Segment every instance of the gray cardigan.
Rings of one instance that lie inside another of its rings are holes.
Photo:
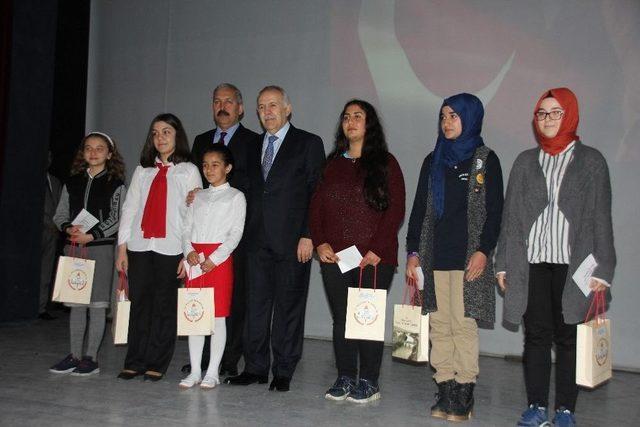
[[[568,166],[559,191],[559,206],[569,224],[570,261],[562,299],[563,315],[566,323],[574,324],[583,322],[592,297],[585,297],[572,278],[575,270],[591,252],[599,265],[592,275],[612,283],[616,262],[611,215],[611,186],[606,161],[599,151],[576,141],[573,157]],[[495,258],[495,272],[505,271],[507,284],[504,300],[504,320],[513,324],[519,324],[526,310],[528,297],[529,269],[527,253],[527,240],[531,227],[548,204],[547,192],[544,175],[538,160],[539,148],[523,151],[515,160],[510,174],[503,213],[502,225]]]

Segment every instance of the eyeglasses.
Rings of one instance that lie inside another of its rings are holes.
[[[547,112],[543,110],[540,110],[536,112],[535,111],[534,116],[537,121],[544,121],[547,117],[547,116],[552,120],[556,121],[561,119],[564,115],[564,111],[562,110],[553,110],[549,112]]]

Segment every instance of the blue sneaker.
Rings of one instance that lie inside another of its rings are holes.
[[[73,354],[69,354],[62,360],[56,364],[50,367],[49,372],[53,373],[58,374],[70,373],[76,369],[80,362],[77,358],[73,357]]]
[[[72,376],[87,376],[99,373],[100,371],[97,361],[96,363],[92,358],[88,356],[84,356],[80,361],[78,365],[71,373]]]
[[[340,401],[345,400],[351,392],[355,389],[356,385],[355,379],[342,375],[344,376],[339,376],[335,382],[329,390],[325,393],[325,398],[329,400]]]
[[[381,398],[380,391],[377,381],[373,381],[361,378],[358,382],[356,386],[349,394],[347,398],[348,401],[356,403],[366,403],[371,402],[377,400]]]
[[[561,427],[575,427],[576,425],[575,417],[573,413],[564,407],[559,407],[561,408],[557,409],[555,415],[553,419],[553,425]]]
[[[551,426],[548,420],[548,412],[545,407],[541,407],[537,404],[530,404],[529,408],[523,412],[520,419],[517,424],[518,427],[544,427]]]

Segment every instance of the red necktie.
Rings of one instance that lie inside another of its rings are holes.
[[[167,197],[167,173],[170,166],[165,166],[160,163],[156,163],[158,171],[152,182],[144,209],[141,226],[144,238],[162,238],[166,237],[166,219]]]

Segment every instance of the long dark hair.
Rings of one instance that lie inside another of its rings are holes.
[[[179,118],[170,113],[163,113],[157,115],[150,124],[146,138],[145,144],[141,152],[140,161],[141,166],[146,167],[154,167],[156,158],[159,154],[153,142],[153,128],[154,124],[161,121],[166,123],[174,128],[176,132],[175,141],[175,150],[167,160],[176,164],[183,162],[187,162],[191,160],[189,145],[187,136],[183,126]]]
[[[125,168],[124,161],[118,150],[113,138],[105,136],[102,132],[92,132],[83,137],[81,142],[74,158],[71,168],[71,175],[82,173],[88,168],[88,165],[84,158],[84,152],[85,144],[88,138],[98,138],[103,140],[111,154],[111,158],[106,160],[105,169],[109,179],[117,179],[123,181],[125,180]]]
[[[344,115],[348,107],[352,105],[358,105],[365,113],[365,133],[360,162],[361,172],[365,175],[364,186],[364,196],[368,205],[377,211],[385,211],[389,205],[388,182],[387,178],[388,172],[388,149],[382,125],[375,109],[370,103],[359,99],[352,99],[346,103],[340,115],[335,138],[335,147],[329,156],[329,160],[343,155],[349,148],[349,142],[343,130],[342,124]]]

